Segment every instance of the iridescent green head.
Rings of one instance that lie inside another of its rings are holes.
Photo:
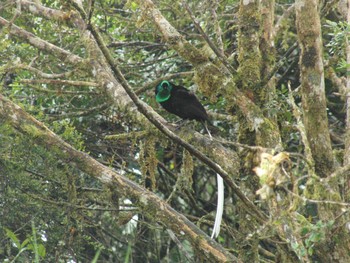
[[[170,97],[171,96],[172,84],[169,82],[165,80],[163,80],[157,85],[155,91],[156,97],[156,101],[160,103],[161,102],[167,101]]]

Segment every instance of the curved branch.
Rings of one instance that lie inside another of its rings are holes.
[[[62,22],[66,21],[69,16],[69,14],[61,11],[43,6],[35,2],[24,0],[19,0],[20,4],[24,9],[29,11],[31,13],[37,15],[39,15],[48,19],[52,20],[62,21]]]

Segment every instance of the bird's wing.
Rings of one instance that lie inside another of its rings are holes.
[[[187,99],[190,97],[192,98],[196,98],[197,100],[197,98],[194,93],[193,93],[189,90],[181,86],[176,86],[176,89],[174,90],[177,94],[178,96],[182,98]]]
[[[184,119],[208,120],[207,114],[203,106],[199,101],[195,95],[185,88],[181,86],[174,86],[171,92],[171,101],[172,105],[169,111]]]
[[[203,106],[198,99],[195,94],[183,87],[179,86],[178,85],[176,91],[175,89],[176,95],[180,102],[181,101],[186,102],[191,104],[188,106],[193,106],[202,112],[204,111],[205,113],[205,110]]]

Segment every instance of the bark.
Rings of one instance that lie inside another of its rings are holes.
[[[262,32],[260,38],[260,48],[262,60],[261,65],[261,76],[263,83],[267,83],[264,89],[265,91],[262,98],[266,105],[272,105],[271,101],[272,102],[275,98],[275,79],[272,74],[274,69],[275,63],[275,48],[274,41],[275,37],[274,20],[274,12],[275,0],[262,0],[261,3]],[[271,110],[267,109],[265,116],[272,118],[276,123],[276,114],[272,113],[271,115]],[[270,80],[268,78],[271,76]]]
[[[75,166],[83,172],[96,178],[104,184],[117,188],[120,194],[132,200],[136,200],[135,202],[152,220],[160,222],[177,234],[179,238],[187,238],[203,257],[203,261],[216,262],[237,262],[238,260],[232,255],[226,252],[224,248],[212,240],[185,217],[173,209],[166,203],[153,193],[141,187],[115,171],[101,164],[87,154],[77,150],[61,139],[40,122],[25,112],[17,105],[0,95],[0,118],[8,123],[14,128],[27,136],[38,144],[57,154],[57,155],[63,162]]]
[[[261,101],[258,95],[259,91],[258,85],[260,84],[261,55],[259,47],[260,25],[261,18],[260,13],[260,1],[255,0],[249,1],[241,0],[238,14],[239,18],[238,45],[238,57],[239,67],[237,71],[238,73],[241,89],[255,104],[260,105]],[[251,145],[260,145],[257,140],[258,136],[258,130],[249,129],[245,123],[245,119],[241,112],[239,112],[239,142]],[[258,262],[258,244],[257,239],[247,244],[243,239],[239,244],[239,254],[243,262]],[[247,153],[243,153],[242,160],[246,163],[241,164],[242,169],[240,174],[251,174],[253,179],[242,184],[243,187],[249,191],[252,197],[258,188],[258,178],[252,174],[253,164],[252,162],[253,158],[253,154],[244,161],[243,157]],[[248,234],[249,224],[244,214],[239,213],[239,223],[244,234]]]
[[[273,30],[272,26],[273,20],[273,12],[272,3],[264,2],[263,17],[262,21],[261,6],[260,1],[242,1],[240,2],[239,17],[239,23],[238,46],[239,55],[238,60],[240,64],[238,69],[239,77],[239,83],[244,93],[239,96],[249,97],[249,100],[259,107],[267,103],[268,94],[271,95],[271,89],[261,86],[265,74],[273,65],[271,61],[272,56],[270,47],[273,45]],[[239,131],[240,141],[249,144],[254,144],[270,148],[281,148],[281,141],[277,124],[269,115],[262,111],[262,116],[260,120],[256,117],[254,120],[256,128],[250,128],[245,125],[247,119],[244,111],[245,107],[244,102],[235,101],[243,116],[240,120],[242,129]],[[269,60],[264,61],[264,67],[263,67],[261,47],[264,52],[268,49],[269,51],[264,55],[264,59],[269,58]],[[254,111],[254,107],[248,106],[250,111]],[[263,21],[263,34],[260,26]]]
[[[320,19],[318,11],[318,0],[298,0],[295,7],[296,11],[296,22],[299,46],[301,50],[300,61],[302,102],[303,112],[303,120],[315,165],[315,170],[318,175],[322,177],[328,176],[334,169],[334,162],[328,126],[327,109],[325,94],[325,89],[322,50],[322,41]]]
[[[261,54],[259,46],[260,32],[261,15],[260,10],[260,1],[256,0],[248,1],[240,0],[239,19],[239,25],[238,48],[239,55],[238,60],[240,64],[238,71],[242,85],[242,89],[249,89],[255,93],[254,95],[257,95],[261,78],[260,72],[261,68]],[[254,101],[260,105],[261,98],[253,96]]]
[[[346,99],[346,127],[345,142],[344,161],[344,165],[346,165],[350,164],[350,68],[348,68],[347,73],[348,73],[346,81],[346,93],[344,94]],[[344,10],[344,14],[347,14],[343,17],[346,19],[347,23],[350,23],[350,0],[347,0],[345,4]],[[347,63],[350,64],[350,44],[348,38],[346,38],[346,53]]]

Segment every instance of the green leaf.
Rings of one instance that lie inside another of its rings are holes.
[[[137,11],[135,10],[139,7],[138,6],[136,2],[131,2],[130,7],[132,11]]]
[[[311,245],[308,249],[308,255],[312,256],[313,254],[313,248]]]
[[[334,27],[338,26],[337,25],[337,22],[332,21],[328,20],[326,20],[326,22],[329,26]]]
[[[29,242],[30,242],[30,238],[27,238],[22,242],[21,247],[22,248],[26,247]]]
[[[10,230],[11,229],[5,228],[6,234],[6,236],[12,240],[12,242],[14,242],[17,248],[20,249],[21,249],[21,245],[20,242],[15,233]]]
[[[45,258],[46,254],[46,249],[44,245],[43,244],[39,244],[38,246],[38,250],[37,251],[39,255],[41,258]]]
[[[124,263],[128,263],[130,260],[131,252],[132,252],[131,248],[131,244],[129,241],[128,246],[126,254],[124,261]]]
[[[323,234],[322,236],[322,233],[318,232],[315,232],[311,233],[309,240],[311,240],[309,241],[316,243],[314,242],[319,242],[322,238]]]

